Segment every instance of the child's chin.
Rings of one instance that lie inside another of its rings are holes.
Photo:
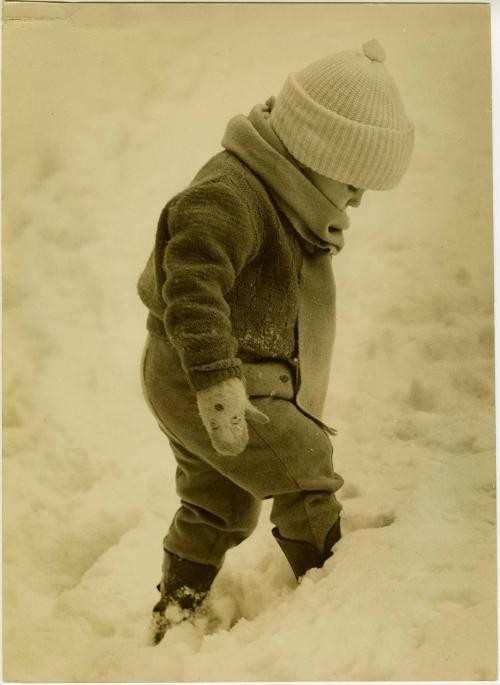
[[[338,243],[339,244],[331,244],[330,247],[330,251],[332,255],[336,255],[342,250],[344,246],[344,241],[342,236],[341,239]]]
[[[344,246],[344,240],[343,231],[339,229],[334,229],[330,226],[330,240],[333,242],[330,242],[330,250],[332,255],[336,255],[341,251]]]

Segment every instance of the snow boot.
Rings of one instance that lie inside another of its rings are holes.
[[[285,538],[280,535],[278,528],[273,528],[272,533],[280,546],[298,582],[310,568],[321,568],[327,559],[333,555],[332,549],[336,542],[341,538],[340,517],[330,530],[327,536],[323,553],[319,551],[317,547],[311,543],[302,541]]]
[[[165,552],[163,568],[163,579],[157,587],[161,594],[160,599],[153,609],[151,624],[151,640],[154,645],[159,644],[168,629],[186,620],[193,618],[205,599],[218,571],[214,566],[193,562],[182,558],[169,552]]]

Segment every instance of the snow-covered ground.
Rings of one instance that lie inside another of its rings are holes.
[[[496,678],[496,590],[492,250],[489,109],[489,37],[486,5],[228,5],[102,6],[48,5],[46,10],[32,5],[3,7],[8,22],[4,34],[4,272],[5,320],[4,555],[5,679],[28,681],[112,681],[475,680]],[[217,148],[228,118],[276,92],[288,72],[332,51],[357,46],[374,35],[385,45],[388,66],[400,84],[417,131],[416,157],[401,187],[389,193],[367,193],[362,207],[354,211],[344,251],[334,261],[339,297],[338,331],[327,418],[337,427],[335,466],[343,476],[344,535],[333,558],[295,587],[292,574],[270,534],[267,505],[254,536],[230,554],[213,590],[212,609],[219,619],[219,630],[205,635],[202,625],[177,627],[156,649],[146,644],[147,625],[161,563],[161,540],[176,506],[173,459],[140,394],[139,367],[146,313],[135,294],[135,281],[150,250],[159,210]]]

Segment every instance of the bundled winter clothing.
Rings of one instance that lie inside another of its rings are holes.
[[[170,201],[160,218],[154,251],[139,282],[139,293],[151,311],[147,323],[150,333],[144,356],[144,392],[162,430],[168,436],[179,466],[177,485],[182,504],[164,541],[164,550],[191,561],[220,567],[227,550],[248,536],[256,524],[261,499],[274,497],[272,519],[282,535],[321,550],[342,509],[334,495],[344,482],[332,467],[332,444],[320,421],[334,330],[334,289],[329,254],[342,248],[340,228],[348,225],[347,218],[308,181],[291,161],[269,144],[250,121],[259,120],[264,130],[270,109],[260,106],[247,118],[231,120],[222,144],[243,150],[246,142],[245,132],[253,138],[252,155],[260,150],[264,160],[247,158],[245,163],[231,151],[221,152],[205,166],[188,189]],[[252,405],[269,419],[268,425],[249,424],[249,442],[241,458],[229,458],[213,447],[198,411],[197,395],[232,378],[243,378]],[[304,385],[308,389],[316,383],[319,391],[309,390],[305,397],[313,398],[309,412],[296,405],[298,391],[303,381],[300,338],[301,276],[305,262],[317,275],[308,306],[319,316],[304,319],[304,337],[313,335],[327,350],[315,347],[313,338],[306,347],[317,351],[316,358],[320,363]],[[272,191],[248,165],[267,175],[276,170]],[[315,207],[305,201],[312,196]]]
[[[164,321],[165,329],[151,316],[148,329],[161,335],[166,331],[180,353],[191,384],[198,390],[232,376],[241,377],[240,360],[254,357],[293,360],[300,353],[300,377],[297,402],[305,411],[320,421],[327,388],[335,322],[335,292],[329,254],[338,252],[343,246],[342,230],[348,227],[348,218],[325,198],[293,163],[268,125],[269,107],[258,106],[248,117],[239,116],[230,121],[222,143],[240,157],[224,152],[212,159],[197,176],[189,189],[172,200],[162,214],[157,233],[155,250],[139,282],[139,293],[153,314]],[[164,265],[160,258],[169,239]],[[239,360],[234,357],[238,348]]]
[[[138,284],[139,295],[149,310],[147,326],[149,332],[143,358],[143,388],[148,404],[171,445],[177,464],[177,491],[182,503],[163,542],[167,563],[155,619],[160,640],[167,624],[162,618],[166,606],[179,601],[179,586],[191,597],[198,574],[204,597],[229,549],[243,541],[256,527],[262,499],[272,498],[273,533],[298,579],[312,566],[322,566],[340,537],[340,505],[335,496],[343,481],[333,468],[331,443],[323,415],[335,329],[335,288],[330,259],[343,248],[343,232],[350,225],[344,209],[314,183],[307,169],[349,186],[352,196],[361,188],[385,189],[394,186],[405,171],[413,143],[413,132],[395,85],[384,66],[384,52],[375,40],[368,42],[361,51],[347,51],[319,61],[288,79],[278,97],[230,120],[221,143],[224,149],[207,162],[188,187],[167,203],[159,219],[154,248]]]
[[[150,334],[143,359],[143,378],[145,395],[161,429],[168,437],[178,464],[177,491],[182,503],[164,541],[164,549],[185,559],[220,568],[227,550],[243,541],[256,527],[262,499],[273,498],[271,520],[284,537],[307,542],[322,551],[328,534],[342,509],[334,495],[344,481],[334,470],[332,462],[332,444],[325,430],[299,410],[294,401],[294,374],[288,364],[274,361],[242,364],[242,372],[248,378],[247,392],[253,405],[270,419],[266,424],[249,423],[250,440],[242,455],[228,458],[215,450],[198,413],[196,394],[190,386],[176,350],[167,338]],[[264,382],[259,377],[259,370],[263,370]]]

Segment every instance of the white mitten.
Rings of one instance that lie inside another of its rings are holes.
[[[226,456],[231,456],[239,454],[244,451],[249,439],[246,417],[250,421],[263,424],[269,422],[269,418],[253,406],[248,399],[243,382],[238,378],[232,377],[197,393],[197,401],[199,413],[215,450],[220,454]]]

